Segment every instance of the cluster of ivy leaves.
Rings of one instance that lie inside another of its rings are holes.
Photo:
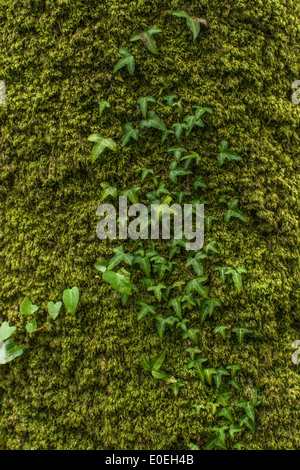
[[[131,295],[137,298],[137,321],[142,321],[146,316],[150,316],[161,340],[167,335],[181,335],[184,350],[188,357],[186,366],[210,392],[212,397],[218,398],[204,405],[194,404],[196,416],[200,417],[202,411],[217,416],[217,424],[212,427],[204,449],[226,448],[243,449],[243,445],[237,437],[247,430],[254,434],[256,429],[255,408],[259,403],[258,390],[254,387],[252,400],[245,400],[237,376],[241,368],[236,364],[221,365],[217,368],[211,366],[202,354],[199,338],[199,324],[208,321],[222,304],[219,299],[210,296],[209,285],[209,264],[211,256],[218,252],[217,243],[213,240],[203,246],[201,250],[187,252],[185,235],[182,231],[180,238],[171,236],[169,240],[145,240],[141,238],[136,241],[130,251],[126,252],[123,245],[116,246],[111,260],[97,260],[95,268],[102,273],[102,279],[120,294],[120,300],[124,306]],[[140,232],[154,223],[151,204],[163,204],[169,206],[175,202],[179,204],[190,203],[194,213],[198,204],[209,204],[201,192],[208,187],[200,173],[202,153],[206,150],[201,148],[201,155],[193,149],[184,147],[179,143],[194,131],[205,127],[205,117],[213,113],[212,109],[195,104],[187,114],[188,106],[183,104],[176,94],[164,94],[169,85],[164,81],[156,96],[143,96],[136,98],[142,115],[139,124],[134,126],[132,122],[127,122],[119,141],[93,133],[88,139],[95,144],[90,155],[93,163],[105,152],[113,151],[147,138],[147,129],[155,130],[162,145],[172,140],[172,144],[166,147],[166,154],[170,156],[167,180],[161,175],[156,175],[154,168],[142,168],[141,184],[121,191],[107,182],[102,182],[101,201],[117,201],[118,196],[127,196],[132,204],[143,203],[149,209],[145,227],[140,226]],[[165,349],[155,358],[140,358],[143,369],[176,397],[184,385],[183,380],[162,369],[167,354]],[[238,294],[243,286],[243,275],[247,273],[245,267],[217,266],[212,271],[212,276],[219,276],[222,281],[229,284]],[[253,331],[245,326],[216,325],[212,331],[226,341],[235,337],[240,346]],[[230,200],[224,195],[218,201],[226,205],[224,212],[224,224],[231,223],[232,219],[237,219],[241,223],[247,223],[248,219],[238,206],[239,202],[237,198]],[[219,166],[241,160],[240,156],[228,147],[228,142],[223,139],[214,155]],[[132,36],[131,41],[141,40],[154,55],[158,52],[154,36],[162,31],[153,25],[147,31],[136,33]],[[135,71],[135,59],[127,48],[121,47],[119,52],[122,56],[114,68],[114,74],[125,68],[131,76]],[[154,109],[160,99],[174,110],[180,118],[169,126]],[[184,18],[192,31],[194,40],[199,35],[201,20],[190,17],[186,12],[174,12],[174,16]],[[205,216],[205,228],[209,233],[214,222],[220,219],[215,215]],[[100,99],[100,114],[110,107],[109,100]],[[187,447],[194,450],[200,449],[199,444],[190,442]],[[163,228],[164,220],[160,212],[160,221]],[[197,321],[191,324],[196,315]],[[188,147],[192,146],[191,138]]]

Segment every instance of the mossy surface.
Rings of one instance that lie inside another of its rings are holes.
[[[15,340],[25,351],[22,357],[0,368],[0,382],[5,402],[0,408],[0,448],[17,449],[182,449],[187,442],[202,442],[214,418],[196,418],[192,404],[206,402],[206,391],[187,369],[180,338],[168,333],[163,343],[168,349],[165,369],[181,377],[185,384],[176,399],[141,369],[141,355],[154,357],[163,347],[151,321],[137,322],[137,306],[131,300],[122,308],[118,294],[100,282],[93,266],[97,259],[110,256],[116,243],[101,242],[96,235],[96,209],[100,201],[101,181],[108,181],[122,190],[139,181],[142,166],[153,167],[158,175],[165,172],[170,158],[158,141],[150,137],[144,146],[131,145],[90,165],[88,135],[96,131],[108,136],[121,136],[123,123],[140,119],[136,98],[152,94],[161,80],[166,80],[185,103],[212,107],[214,112],[205,131],[193,134],[194,149],[201,145],[214,151],[224,138],[244,160],[219,168],[213,158],[203,155],[202,173],[207,179],[209,201],[216,201],[223,194],[239,198],[240,206],[250,219],[247,226],[235,221],[226,226],[219,220],[207,237],[217,240],[220,253],[214,260],[215,265],[244,266],[248,271],[241,295],[218,282],[212,287],[224,305],[215,318],[216,324],[245,325],[254,329],[254,334],[240,347],[233,338],[225,343],[216,339],[209,328],[204,327],[201,342],[204,355],[217,367],[234,361],[243,368],[241,383],[246,393],[254,386],[259,386],[262,403],[257,410],[258,429],[255,435],[248,434],[242,439],[247,449],[299,449],[300,399],[299,373],[291,361],[292,342],[299,338],[299,127],[300,107],[291,102],[291,83],[299,78],[299,0],[203,1],[180,2],[176,1],[50,0],[0,1],[0,79],[6,82],[6,105],[0,105],[0,197],[1,217],[0,248],[0,321],[8,320],[19,328]],[[46,320],[46,301],[60,299],[64,288],[77,285],[81,291],[80,304],[75,318],[63,313],[47,332],[29,336],[24,333],[25,319],[19,314],[19,305],[26,296],[41,307],[38,319]],[[153,56],[142,44],[132,43],[130,47],[136,58],[136,73],[132,78],[125,72],[112,76],[120,45],[128,48],[131,32],[145,29],[154,24],[164,29],[157,39],[159,55]],[[206,18],[211,27],[194,42],[183,21],[164,14],[171,8]],[[109,99],[111,108],[99,118],[98,103],[100,97]]]

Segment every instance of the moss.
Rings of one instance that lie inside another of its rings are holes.
[[[248,449],[299,448],[299,374],[291,361],[292,342],[299,338],[299,108],[291,102],[291,83],[299,77],[299,6],[296,0],[254,0],[243,2],[204,0],[200,2],[96,0],[30,0],[22,2],[7,0],[0,4],[0,79],[6,83],[6,106],[0,105],[1,141],[0,193],[1,223],[0,317],[24,328],[24,321],[18,313],[18,305],[26,295],[42,307],[40,317],[46,319],[46,302],[60,298],[63,288],[77,284],[81,292],[80,308],[75,319],[62,314],[48,333],[29,337],[20,330],[15,339],[25,348],[25,355],[0,369],[0,381],[5,400],[0,413],[0,447],[12,449],[178,449],[188,442],[204,439],[212,418],[197,419],[191,405],[205,400],[206,391],[187,375],[180,341],[169,338],[166,369],[188,378],[176,401],[140,369],[140,358],[143,354],[153,356],[162,348],[151,322],[137,324],[135,303],[122,308],[117,294],[97,280],[93,265],[97,258],[110,254],[112,244],[97,240],[95,211],[99,201],[101,181],[109,181],[122,189],[137,180],[144,165],[151,165],[159,175],[168,163],[164,151],[151,139],[143,146],[131,146],[91,167],[89,160],[90,144],[85,140],[91,132],[101,130],[108,136],[120,136],[125,121],[139,119],[136,98],[153,91],[161,80],[166,80],[183,101],[212,107],[215,112],[205,133],[194,135],[195,149],[200,145],[213,149],[224,138],[243,158],[242,163],[219,169],[210,157],[203,156],[203,173],[207,179],[209,199],[215,202],[221,194],[239,197],[241,209],[250,217],[250,225],[215,223],[208,237],[217,240],[221,252],[214,262],[246,267],[248,271],[242,295],[238,296],[217,282],[213,287],[225,306],[216,319],[234,326],[244,324],[254,328],[255,334],[240,348],[233,340],[225,343],[203,334],[203,353],[218,365],[231,360],[243,366],[243,388],[255,385],[262,389],[257,433],[244,438]],[[111,70],[118,59],[118,47],[127,45],[132,32],[144,29],[154,23],[165,31],[157,39],[160,54],[154,58],[140,43],[129,44],[136,57],[137,73],[131,78],[124,73],[114,77]],[[207,19],[210,26],[194,43],[185,23],[164,13],[169,9],[184,10]],[[109,98],[112,111],[99,120],[98,105],[99,96]]]

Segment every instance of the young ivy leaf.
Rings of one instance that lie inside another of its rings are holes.
[[[241,160],[241,157],[233,151],[229,149],[228,150],[228,145],[227,141],[224,140],[219,144],[218,149],[220,153],[219,154],[217,157],[218,162],[219,166],[222,166],[226,159],[229,161],[236,160]]]
[[[20,310],[22,314],[27,315],[32,315],[40,308],[36,305],[33,305],[30,299],[26,297],[22,302],[20,305]]]
[[[137,103],[140,107],[141,113],[146,120],[147,116],[148,103],[155,103],[156,101],[156,99],[155,98],[151,96],[146,96],[148,97],[139,97],[137,101]]]
[[[249,334],[253,332],[253,330],[248,328],[236,327],[234,328],[232,328],[232,332],[236,334],[237,335],[238,343],[241,345],[243,343],[245,334]]]
[[[28,333],[31,333],[37,329],[37,322],[35,318],[33,318],[32,322],[27,323],[26,325],[26,329]]]
[[[207,293],[203,286],[202,287],[202,282],[204,282],[208,279],[207,276],[200,276],[188,282],[188,283],[186,287],[186,294],[188,294],[193,290],[200,294],[202,296],[207,299],[209,298]]]
[[[103,152],[107,149],[109,149],[113,151],[117,151],[117,144],[110,138],[105,138],[100,134],[93,134],[88,137],[88,141],[95,142],[91,155],[91,160],[93,164]]]
[[[154,111],[150,111],[148,117],[149,118],[142,121],[141,120],[140,126],[142,129],[145,128],[154,128],[163,131],[167,131],[167,128],[164,122],[158,117]]]
[[[142,170],[142,179],[140,180],[144,181],[147,177],[149,175],[154,175],[154,170],[152,169],[148,169],[144,167]]]
[[[142,301],[138,301],[138,304],[142,307],[138,314],[138,318],[137,319],[139,320],[146,316],[149,313],[156,314],[156,312],[153,306],[149,305],[146,303]]]
[[[232,412],[233,406],[230,405],[223,408],[223,409],[218,412],[218,416],[221,417],[223,417],[230,421],[233,425],[234,424],[234,420],[232,414]]]
[[[141,188],[137,186],[135,186],[130,189],[131,190],[125,190],[120,194],[123,196],[127,196],[129,200],[130,200],[132,204],[138,204],[139,202],[139,200],[137,194]]]
[[[59,301],[54,304],[54,302],[50,301],[47,305],[49,315],[51,316],[53,320],[57,320],[56,319],[58,316],[59,315],[62,304],[62,303],[63,302]]]
[[[113,186],[110,186],[107,182],[104,182],[100,183],[100,185],[103,189],[101,192],[100,197],[101,202],[109,196],[116,198],[118,193],[117,192],[117,188]]]
[[[165,95],[163,98],[164,101],[166,101],[167,105],[171,107],[173,106],[173,103],[175,99],[178,99],[178,95],[174,94],[170,95]]]
[[[157,298],[158,302],[161,302],[162,298],[162,293],[161,291],[167,288],[167,286],[161,283],[160,284],[153,286],[149,286],[147,289],[147,291],[153,291],[156,298]]]
[[[19,348],[13,341],[9,340],[0,342],[0,364],[5,364],[11,361],[17,357],[23,354],[23,349]]]
[[[99,107],[100,117],[105,109],[110,107],[110,106],[109,102],[103,99],[101,99],[99,103]]]
[[[195,114],[195,118],[197,122],[203,114],[204,115],[206,113],[213,114],[213,112],[211,108],[210,108],[199,106],[195,105],[197,106],[193,106],[193,109],[196,109]]]
[[[129,52],[126,48],[122,47],[119,49],[119,53],[124,57],[118,61],[113,70],[113,73],[115,73],[121,69],[126,66],[128,71],[130,75],[133,75],[135,70],[135,62],[134,58],[130,52]]]
[[[107,271],[111,271],[113,269],[122,262],[123,262],[129,265],[132,265],[134,257],[133,255],[129,253],[125,253],[124,250],[123,245],[117,247],[113,250],[115,254],[111,259],[107,267]]]
[[[73,315],[75,315],[76,310],[79,300],[79,290],[77,286],[72,287],[74,288],[64,290],[63,295],[63,302],[68,312],[72,314]]]
[[[208,27],[208,23],[207,22],[204,18],[192,17],[187,13],[184,11],[177,11],[172,13],[172,15],[177,17],[184,18],[186,19],[186,23],[187,25],[190,29],[193,35],[193,37],[194,41],[197,37],[200,31],[200,24],[201,24],[207,28]]]
[[[247,223],[248,221],[247,217],[243,214],[244,213],[237,208],[238,203],[238,199],[234,199],[234,200],[227,202],[228,209],[229,210],[225,212],[224,216],[224,220],[226,224],[230,221],[231,217],[234,217],[240,219],[242,222]]]
[[[227,335],[226,331],[230,328],[226,325],[223,325],[215,327],[213,331],[215,335],[216,334],[219,333],[223,339],[224,340],[226,340]]]
[[[125,276],[123,272],[121,270],[117,272],[117,273],[113,271],[105,271],[103,274],[103,280],[108,283],[116,290],[122,294],[124,294],[131,295],[132,291],[131,290],[130,278],[129,275]]]
[[[138,32],[134,34],[130,40],[131,42],[141,40],[152,53],[156,54],[158,53],[155,40],[153,37],[154,34],[158,34],[162,31],[158,28],[154,26],[150,27],[148,30],[144,32]]]
[[[174,123],[171,127],[175,129],[175,136],[177,140],[179,140],[182,134],[183,130],[189,131],[188,130],[188,125],[185,123]]]
[[[202,322],[205,321],[205,320],[207,316],[211,317],[214,311],[215,307],[219,307],[223,304],[217,299],[213,298],[211,299],[205,300],[202,305],[200,316],[200,318]]]
[[[184,148],[180,147],[172,147],[168,149],[168,152],[172,152],[175,160],[178,164],[180,162],[181,158],[181,154],[182,152],[186,152],[188,151]]]
[[[151,266],[150,262],[149,257],[145,256],[146,257],[139,256],[141,255],[137,255],[133,257],[135,258],[134,259],[133,263],[135,264],[139,264],[140,268],[144,273],[147,277],[150,277],[151,270]]]
[[[122,137],[121,142],[121,147],[123,147],[131,140],[129,139],[133,139],[137,141],[138,139],[139,130],[133,128],[132,123],[129,122],[124,125],[125,131],[125,132]]]
[[[10,327],[8,322],[3,322],[0,328],[0,342],[3,341],[4,341],[10,337],[14,332],[16,329],[16,327]]]

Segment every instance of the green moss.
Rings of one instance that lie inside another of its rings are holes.
[[[121,308],[118,294],[99,282],[93,266],[96,259],[111,253],[112,244],[98,241],[95,232],[97,221],[95,213],[100,197],[100,182],[108,181],[123,189],[139,178],[141,168],[146,164],[162,174],[169,161],[163,149],[150,139],[143,148],[133,145],[92,166],[88,158],[91,148],[86,139],[91,132],[100,130],[108,136],[120,136],[125,121],[139,119],[136,98],[155,91],[159,81],[166,80],[185,103],[195,103],[215,109],[208,128],[194,137],[195,145],[215,149],[220,140],[227,139],[233,149],[243,157],[243,162],[221,168],[203,154],[203,173],[207,179],[209,199],[215,202],[222,193],[239,197],[241,209],[249,215],[250,225],[216,223],[208,236],[218,241],[220,254],[215,263],[246,267],[248,271],[241,296],[217,282],[214,288],[224,307],[217,320],[236,326],[244,324],[254,328],[255,334],[240,347],[233,340],[224,344],[207,331],[203,336],[203,352],[216,366],[233,360],[244,368],[242,382],[246,390],[253,385],[260,387],[262,403],[257,412],[259,425],[255,436],[247,435],[244,443],[248,449],[299,448],[299,374],[291,361],[292,342],[299,338],[299,107],[291,102],[291,83],[299,77],[299,6],[296,0],[255,0],[244,2],[205,0],[199,2],[58,0],[7,1],[0,4],[0,79],[6,82],[6,105],[0,105],[1,144],[0,191],[1,222],[0,319],[25,327],[17,307],[26,295],[42,307],[40,317],[46,318],[46,302],[60,299],[64,288],[78,285],[82,294],[76,318],[62,314],[49,332],[29,337],[20,330],[15,339],[25,350],[24,356],[0,368],[0,381],[5,400],[0,412],[0,447],[12,449],[179,449],[185,442],[202,440],[213,420],[196,418],[191,404],[205,402],[206,391],[187,374],[180,341],[169,338],[166,368],[187,380],[177,399],[158,386],[140,367],[140,356],[153,356],[161,350],[161,344],[151,322],[137,323],[134,301]],[[129,44],[136,57],[137,71],[132,78],[124,73],[112,76],[112,69],[119,57],[118,47],[127,46],[132,31],[145,29],[154,23],[165,31],[156,38],[160,55],[153,57],[140,43]],[[170,8],[184,10],[207,19],[211,27],[194,42],[184,22],[164,14]],[[110,100],[111,110],[99,118],[98,103],[100,96]]]

